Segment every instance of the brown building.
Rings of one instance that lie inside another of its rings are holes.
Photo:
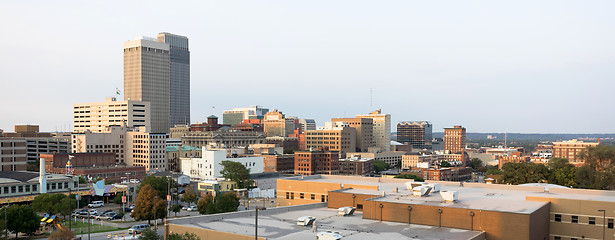
[[[466,129],[461,126],[455,126],[452,128],[445,128],[444,137],[444,150],[451,153],[463,153],[465,149],[466,141]]]
[[[514,155],[508,156],[499,156],[498,161],[498,168],[502,170],[502,166],[506,163],[517,163],[530,162],[530,157],[528,156],[521,156],[518,154]]]
[[[190,131],[193,132],[218,131],[217,130],[223,127],[230,127],[230,125],[220,124],[218,124],[218,117],[212,115],[207,118],[207,122],[205,123],[201,123],[191,124],[190,127]]]
[[[338,124],[338,125],[326,128],[321,130],[309,130],[305,133],[306,137],[306,149],[312,149],[325,148],[334,151],[338,151],[343,154],[356,151],[356,133],[355,129],[345,125]]]
[[[397,125],[397,142],[411,144],[412,148],[421,149],[432,149],[432,124],[427,121],[414,121],[410,122],[399,122]]]
[[[611,239],[615,231],[614,227],[615,215],[615,194],[611,191],[571,189],[547,185],[525,186],[472,183],[464,183],[463,187],[459,183],[445,182],[429,182],[441,184],[440,192],[434,192],[421,196],[416,196],[405,187],[408,180],[396,179],[338,176],[324,176],[277,180],[277,199],[280,206],[286,206],[327,201],[329,208],[352,206],[362,213],[361,218],[371,220],[423,225],[435,227],[477,230],[486,233],[482,239],[492,240],[509,239],[515,240],[595,239]],[[456,194],[456,198],[446,196]]]
[[[375,143],[373,137],[373,119],[369,118],[332,118],[330,122],[335,122],[348,124],[348,126],[355,129],[356,134],[355,138],[356,146],[356,150],[352,151],[363,152],[367,152],[370,147],[375,147]]]
[[[2,171],[26,171],[27,167],[26,141],[24,138],[23,138],[2,137],[0,140],[0,166],[2,166]]]
[[[299,151],[295,152],[295,158],[294,173],[302,175],[329,174],[339,174],[339,165],[338,161],[339,157],[339,152],[335,151],[325,151],[322,148],[317,151]]]
[[[113,182],[121,182],[122,177],[130,176],[130,178],[141,179],[145,178],[145,167],[139,166],[128,167],[124,164],[117,164],[115,153],[57,153],[53,154],[41,154],[41,159],[45,159],[45,168],[48,173],[66,174],[80,176],[89,176],[93,178],[100,177]],[[70,169],[67,165],[70,159]]]
[[[574,139],[574,140],[558,142],[553,142],[553,158],[561,158],[568,159],[570,163],[576,166],[580,166],[584,164],[584,161],[577,158],[578,154],[589,147],[594,147],[600,145],[600,139],[596,142],[585,142]]]
[[[274,136],[276,137],[269,137],[265,138],[265,143],[268,144],[273,144],[277,146],[282,147],[284,152],[290,151],[299,150],[299,142],[297,138],[293,137],[280,137]]]
[[[368,158],[350,157],[352,158],[340,159],[339,162],[339,174],[344,175],[365,175],[370,173],[374,171],[374,167],[373,165],[374,159],[372,158],[366,159]]]
[[[306,137],[305,133],[303,133],[302,134],[301,129],[295,129],[294,132],[295,133],[290,135],[287,137],[297,138],[298,142],[298,150],[307,150],[306,143]]]
[[[282,155],[256,155],[264,158],[264,172],[278,172],[284,174],[293,174],[295,169],[295,154],[284,154]]]

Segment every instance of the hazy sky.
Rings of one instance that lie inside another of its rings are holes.
[[[1,1],[0,9],[0,130],[13,131],[13,124],[39,124],[43,131],[72,130],[72,104],[101,101],[115,94],[115,87],[123,88],[123,61],[122,42],[141,36],[153,36],[162,31],[188,36],[190,41],[192,122],[205,121],[206,116],[214,114],[221,118],[223,110],[254,105],[280,109],[285,115],[316,119],[319,126],[332,117],[354,116],[378,108],[392,115],[393,127],[399,121],[430,120],[436,132],[459,123],[472,132],[601,133],[614,133],[615,67],[615,1],[368,1],[260,1],[200,1],[191,3],[162,1]]]

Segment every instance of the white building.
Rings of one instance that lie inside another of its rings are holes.
[[[73,126],[74,132],[84,132],[88,130],[92,132],[103,132],[110,126],[123,126],[134,127],[150,127],[150,103],[148,102],[125,100],[127,101],[116,101],[116,98],[106,98],[105,102],[85,103],[73,104]]]
[[[211,179],[222,178],[221,170],[222,170],[222,161],[229,161],[238,162],[250,169],[250,174],[259,173],[263,173],[264,169],[264,157],[227,157],[227,150],[208,150],[207,147],[203,147],[201,158],[181,158],[181,169],[184,174],[189,176],[193,179],[209,180]]]

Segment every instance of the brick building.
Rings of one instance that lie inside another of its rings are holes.
[[[294,173],[302,175],[329,174],[339,174],[339,151],[324,151],[324,149],[319,149],[319,151],[299,151],[295,152],[295,160]]]
[[[374,165],[373,167],[374,159],[370,158],[350,157],[352,158],[339,159],[339,174],[344,175],[365,175],[370,173],[374,171]]]
[[[255,155],[260,156],[264,158],[264,172],[278,172],[284,174],[293,174],[295,169],[295,154],[278,154],[274,155]]]
[[[26,171],[27,167],[26,142],[25,138],[17,138],[8,137],[4,138],[0,138],[0,166],[2,167],[2,171]]]
[[[570,163],[576,166],[580,166],[584,164],[583,160],[577,158],[578,154],[589,147],[594,147],[600,145],[600,139],[596,142],[585,142],[574,139],[573,140],[567,141],[557,142],[553,142],[553,158],[561,158],[568,159]]]
[[[145,178],[145,167],[141,166],[137,166],[129,167],[124,164],[116,163],[116,153],[55,153],[53,154],[41,154],[41,159],[45,159],[45,166],[46,172],[53,173],[74,175],[88,177],[100,177],[113,182],[121,182],[121,178],[129,175],[130,178],[141,179]],[[66,167],[70,159],[72,170],[72,174],[70,171],[71,169]]]
[[[465,149],[466,141],[466,129],[461,126],[455,126],[452,128],[445,128],[444,139],[444,151],[451,153],[463,153]]]

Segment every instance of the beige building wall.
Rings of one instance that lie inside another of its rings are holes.
[[[376,161],[383,161],[391,166],[397,166],[402,160],[402,156],[406,153],[402,151],[386,151],[384,152],[377,152],[375,153],[371,152],[367,153],[361,152],[352,152],[347,154],[347,156],[359,156],[362,158],[373,158],[375,162]]]
[[[103,102],[73,104],[73,132],[83,132],[87,131],[96,132],[103,132],[110,126],[147,127],[145,128],[150,128],[150,102],[134,101],[118,101],[114,98],[108,98]]]
[[[127,127],[116,126],[112,126],[101,132],[92,132],[88,131],[80,133],[77,132],[72,134],[72,138],[71,143],[72,147],[71,152],[76,153],[82,153],[97,152],[110,153],[108,152],[116,153],[116,161],[119,163],[126,163],[127,152],[125,146],[125,136],[127,131]]]
[[[129,153],[126,160],[129,166],[144,166],[147,171],[165,171],[167,167],[166,148],[166,134],[160,133],[134,132],[127,132],[126,136],[127,146],[127,152]]]
[[[287,119],[284,114],[276,109],[275,108],[272,112],[268,112],[264,115],[263,126],[266,137],[276,137],[274,136],[286,137],[289,135],[294,133],[295,123],[294,119]]]
[[[373,119],[369,118],[332,118],[330,122],[342,122],[347,124],[356,130],[356,145],[357,151],[363,152],[367,152],[369,148],[375,146],[373,134]]]
[[[27,167],[26,154],[26,140],[23,138],[0,138],[0,167],[1,171],[26,171]]]
[[[124,96],[125,100],[140,101],[145,101],[150,102],[151,114],[151,131],[158,133],[168,133],[170,127],[170,61],[169,44],[159,42],[155,39],[142,38],[124,42]]]
[[[306,149],[317,149],[322,146],[330,151],[338,151],[343,154],[350,152],[356,151],[356,133],[355,129],[347,126],[342,126],[344,127],[340,127],[327,130],[309,130],[305,132],[306,138]]]
[[[391,114],[383,114],[379,108],[378,110],[374,111],[369,114],[359,115],[355,116],[358,118],[371,118],[373,121],[373,139],[376,147],[378,147],[386,151],[390,151],[391,131]]]

